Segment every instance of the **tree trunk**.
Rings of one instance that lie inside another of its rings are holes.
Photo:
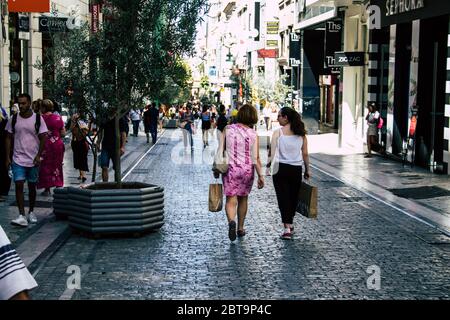
[[[94,157],[93,166],[92,179],[92,183],[95,183],[96,179],[97,170],[98,152],[97,148],[93,143],[92,147],[93,159]]]
[[[122,188],[122,184],[121,163],[121,157],[120,150],[121,136],[119,124],[120,116],[119,114],[116,114],[115,119],[115,135],[116,139],[115,144],[115,159],[116,167],[114,171],[115,171],[115,181],[117,185],[117,189],[121,189]]]

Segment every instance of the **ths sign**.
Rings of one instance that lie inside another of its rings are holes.
[[[50,12],[50,1],[48,0],[8,0],[8,11],[11,12]]]
[[[364,66],[365,64],[365,53],[363,52],[336,52],[335,55],[335,66],[345,67],[348,66]]]
[[[300,35],[296,33],[291,33],[290,36],[290,41],[289,62],[289,66],[292,67],[296,67],[300,66],[301,63],[300,58],[300,50],[301,52],[300,45]]]

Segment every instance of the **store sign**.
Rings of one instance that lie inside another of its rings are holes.
[[[278,40],[266,40],[266,47],[278,47]]]
[[[342,32],[343,28],[342,21],[338,20],[334,21],[326,21],[325,40],[324,67],[328,72],[330,74],[336,74],[340,73],[340,68],[336,64],[335,53],[342,50]]]
[[[267,22],[267,34],[278,34],[279,30],[279,22],[277,21],[275,22]]]
[[[405,0],[401,1],[397,0],[386,0],[386,16],[392,16],[394,15],[406,13],[411,11],[418,10],[424,8],[424,1],[422,0]]]
[[[301,63],[300,58],[300,34],[293,32],[294,33],[290,33],[290,40],[289,61],[289,66],[292,67],[296,67],[300,66]]]
[[[217,75],[217,71],[215,66],[211,66],[209,69],[209,72],[208,73],[210,77],[216,77]]]
[[[46,33],[67,32],[69,31],[68,26],[67,28],[68,18],[56,17],[39,17],[39,32]]]
[[[257,50],[258,56],[258,58],[263,58],[261,59],[270,58],[278,58],[278,49],[259,49],[261,50]]]
[[[335,66],[343,67],[350,66],[354,67],[355,66],[364,66],[365,64],[365,52],[336,52],[335,55]]]
[[[378,7],[381,13],[381,27],[385,27],[391,25],[411,22],[420,19],[425,19],[443,15],[450,14],[450,1],[446,0],[371,0],[370,4],[372,9]]]
[[[46,12],[50,12],[50,0],[8,0],[8,11],[11,12],[39,12],[41,13]]]
[[[93,4],[91,10],[91,30],[93,33],[97,33],[98,31],[99,25],[99,21],[100,5],[98,4]]]

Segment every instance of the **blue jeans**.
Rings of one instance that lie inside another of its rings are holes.
[[[133,122],[132,120],[133,126],[133,133],[136,137],[138,135],[139,129],[140,120],[134,120]]]
[[[184,132],[184,136],[185,134],[189,134],[190,138],[190,145],[192,149],[193,147],[193,138],[192,125],[195,125],[193,124],[187,123],[184,128],[185,131],[186,129],[186,132]],[[186,142],[185,145],[186,147]]]
[[[110,150],[102,149],[101,154],[99,160],[99,166],[102,168],[109,168],[110,160],[112,160],[114,170],[116,169],[115,152]]]
[[[39,174],[39,167],[24,167],[17,164],[13,162],[12,164],[13,178],[14,182],[23,181],[28,181],[29,183],[33,183],[33,184],[38,182]]]

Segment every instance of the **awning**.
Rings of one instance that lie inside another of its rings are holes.
[[[258,58],[277,58],[278,56],[278,49],[260,49],[256,51],[258,52]]]

